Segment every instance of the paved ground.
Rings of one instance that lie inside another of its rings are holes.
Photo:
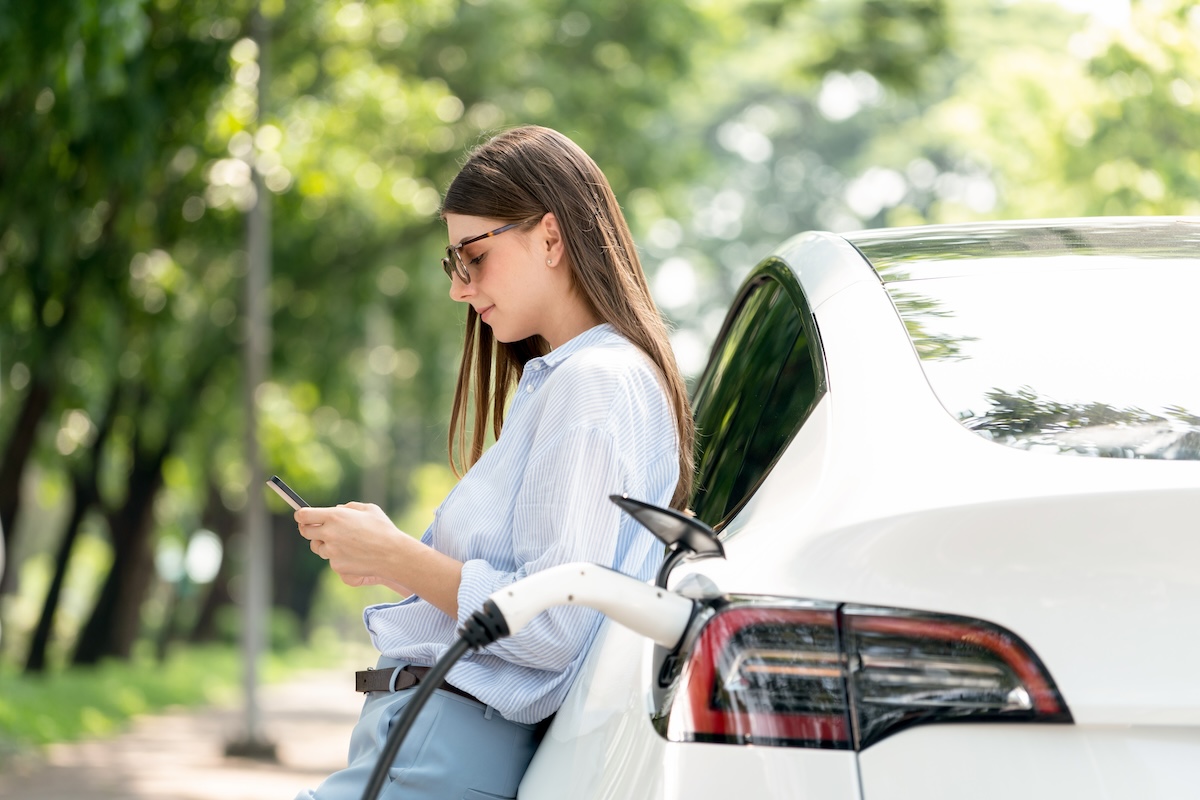
[[[274,764],[224,756],[225,743],[244,734],[242,710],[235,707],[213,707],[142,717],[125,733],[116,738],[52,746],[41,759],[25,759],[9,765],[0,776],[0,799],[26,800],[291,800],[299,790],[316,785],[330,772],[344,765],[350,731],[357,717],[362,695],[354,693],[350,669],[304,674],[285,683],[264,687],[259,694],[265,737],[276,744],[278,760]]]

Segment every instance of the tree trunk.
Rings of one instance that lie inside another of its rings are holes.
[[[114,560],[100,596],[80,636],[72,662],[77,665],[91,665],[106,657],[129,659],[140,628],[141,605],[154,574],[152,546],[153,520],[153,502],[163,482],[161,468],[167,452],[163,449],[148,459],[135,463],[130,473],[125,505],[110,520]]]
[[[94,664],[104,657],[129,658],[140,631],[141,606],[153,579],[154,502],[164,482],[162,470],[164,462],[190,420],[188,403],[178,399],[171,403],[159,397],[155,402],[167,402],[170,409],[162,441],[147,453],[137,432],[130,448],[135,458],[128,475],[124,506],[108,518],[114,554],[114,560],[99,599],[80,637],[71,663],[78,665]],[[199,395],[216,365],[216,354],[212,350],[207,361],[199,363],[190,381],[180,388],[178,398],[191,398]],[[135,418],[143,415],[150,398],[144,385],[133,405]]]
[[[44,375],[38,375],[36,371],[17,417],[0,466],[0,530],[4,531],[8,553],[13,554],[17,533],[16,523],[20,504],[21,483],[35,443],[37,430],[49,408],[53,394],[53,383]],[[0,579],[0,595],[15,591],[15,572],[17,565],[14,559],[6,557]]]
[[[29,646],[25,667],[26,673],[41,673],[46,667],[46,651],[52,637],[53,623],[66,575],[72,549],[84,518],[93,501],[77,483],[74,490],[71,512],[58,549],[54,575],[44,601],[40,617]]]
[[[85,462],[80,471],[72,475],[72,508],[56,555],[55,572],[43,603],[43,608],[29,647],[25,669],[29,674],[44,671],[46,661],[46,651],[52,638],[54,620],[68,568],[73,547],[87,513],[99,500],[98,475],[101,455],[114,426],[118,411],[121,392],[120,384],[115,384],[110,391],[105,412],[99,423],[92,446],[88,449]]]
[[[36,308],[44,308],[50,298],[57,295],[64,311],[57,324],[44,326],[38,316],[38,329],[34,336],[37,345],[25,357],[30,363],[32,379],[0,466],[0,527],[7,540],[7,553],[14,553],[14,543],[19,533],[16,523],[19,511],[22,480],[36,442],[37,432],[52,403],[60,381],[57,365],[57,354],[67,338],[84,281],[80,280],[70,281],[61,293],[54,291],[52,278],[54,271],[43,261],[50,249],[50,239],[54,234],[53,226],[44,226],[39,235],[38,258],[30,266],[30,286]],[[0,576],[0,596],[14,592],[17,565],[14,559],[6,558]],[[105,232],[111,229],[112,215],[105,223]],[[88,274],[88,263],[83,263],[81,273]]]

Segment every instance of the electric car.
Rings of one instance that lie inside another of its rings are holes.
[[[1098,218],[919,227],[844,234],[810,232],[793,237],[749,274],[733,304],[692,397],[698,427],[696,516],[718,532],[725,558],[685,559],[669,575],[669,589],[698,601],[678,647],[666,648],[611,622],[605,625],[574,688],[554,720],[519,789],[522,800],[764,798],[867,800],[963,798],[1193,798],[1200,795],[1200,264],[1200,218]]]

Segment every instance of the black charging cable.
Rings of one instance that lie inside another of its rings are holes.
[[[420,711],[433,693],[441,684],[452,667],[468,650],[476,650],[509,635],[508,625],[498,607],[489,599],[480,611],[475,612],[459,630],[459,638],[420,681],[413,696],[401,711],[391,731],[362,796],[362,800],[376,800],[386,783],[390,767]]]

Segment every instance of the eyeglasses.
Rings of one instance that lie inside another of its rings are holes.
[[[441,259],[442,268],[450,279],[456,276],[465,284],[469,284],[471,280],[469,272],[461,257],[461,250],[468,245],[500,234],[520,225],[520,222],[514,222],[477,236],[466,239],[455,245],[451,245],[446,248],[447,256]]]

